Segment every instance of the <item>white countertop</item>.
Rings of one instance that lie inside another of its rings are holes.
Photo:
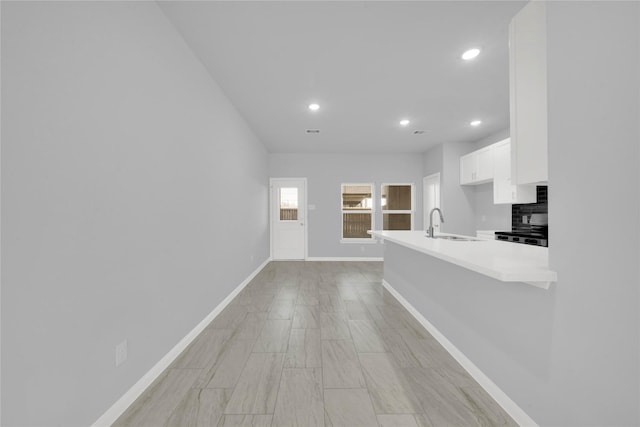
[[[478,240],[471,237],[475,241],[454,241],[427,237],[425,231],[387,231],[374,230],[367,232],[378,238],[390,241],[409,248],[457,265],[504,282],[524,282],[541,288],[548,289],[551,282],[557,281],[557,273],[548,269],[548,248],[493,240]],[[435,235],[452,235],[444,233]]]

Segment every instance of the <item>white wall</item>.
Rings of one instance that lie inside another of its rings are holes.
[[[474,230],[483,230],[510,231],[512,227],[512,219],[511,204],[494,204],[493,199],[493,182],[474,186],[474,200],[473,204]]]
[[[2,426],[85,426],[91,424],[268,256],[268,180],[266,151],[153,2],[118,2],[18,3],[2,2]],[[129,360],[117,370],[114,366],[114,346],[126,337],[129,345]]]
[[[308,203],[316,206],[316,210],[308,212],[309,257],[382,257],[382,246],[377,244],[368,244],[340,243],[341,233],[341,196],[340,192],[342,183],[374,183],[376,187],[376,198],[380,198],[380,186],[384,183],[415,183],[416,211],[414,221],[415,229],[422,230],[422,156],[413,154],[293,154],[271,153],[269,157],[269,173],[271,177],[308,177]],[[379,209],[375,216],[376,220],[375,229],[382,229],[382,216]]]
[[[558,274],[558,282],[546,291],[523,284],[505,284],[393,244],[385,246],[385,278],[534,420],[542,426],[635,426],[640,424],[639,362],[640,308],[639,298],[640,222],[640,129],[638,125],[640,114],[640,12],[638,3],[590,2],[549,2],[548,6],[549,180],[550,265]]]
[[[440,171],[441,187],[441,207],[445,221],[441,226],[441,232],[468,235],[475,235],[473,205],[474,207],[474,189],[469,186],[460,186],[460,165],[459,157],[473,150],[473,143],[447,142],[434,147],[423,153],[422,164],[424,177]]]
[[[424,176],[428,176],[437,173],[442,173],[443,169],[443,144],[439,144],[433,147],[432,147],[423,153],[423,172]]]
[[[638,388],[640,376],[638,363],[640,326],[638,298],[640,279],[637,268],[640,257],[640,170],[638,161],[640,153],[640,15],[638,2],[604,2],[549,2],[548,6],[549,200],[550,240],[550,264],[558,273],[553,341],[554,345],[549,366],[550,400],[541,412],[540,421],[545,423],[590,425],[640,425]]]
[[[445,219],[445,223],[441,225],[442,231],[450,233],[466,235],[475,235],[475,219],[473,210],[475,193],[473,186],[460,186],[460,157],[468,152],[473,151],[473,147],[472,143],[449,142],[443,145],[443,169],[441,187],[442,207]]]

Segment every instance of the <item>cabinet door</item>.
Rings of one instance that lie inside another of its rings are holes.
[[[476,152],[477,154],[477,172],[474,181],[483,182],[487,182],[491,180],[494,176],[494,154],[493,145],[480,150]]]
[[[474,182],[477,168],[477,157],[474,152],[460,157],[460,185],[470,184]]]
[[[508,140],[499,144],[494,147],[494,204],[532,203],[536,203],[536,189],[535,185],[525,185],[519,186],[512,184],[511,177],[511,146]]]
[[[535,1],[528,3],[512,20],[509,29],[510,95],[511,150],[512,180],[514,184],[530,184],[548,181],[547,126],[547,89],[546,66],[546,15],[545,2]]]
[[[512,192],[510,164],[511,163],[510,150],[510,145],[509,143],[497,145],[494,149],[494,182],[493,186],[494,194],[494,204],[512,203]]]

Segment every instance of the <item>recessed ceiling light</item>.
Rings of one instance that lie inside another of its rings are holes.
[[[315,111],[319,110],[320,107],[319,104],[315,103],[313,103],[308,106],[308,107],[311,111]]]
[[[471,121],[470,124],[472,126],[478,126],[483,122],[480,120],[473,120],[475,121]]]
[[[411,122],[407,119],[403,119],[399,122],[401,126],[406,126]]]
[[[480,49],[476,48],[474,48],[464,52],[461,57],[465,60],[470,60],[478,56],[480,52]]]

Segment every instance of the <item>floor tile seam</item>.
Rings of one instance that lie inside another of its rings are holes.
[[[421,412],[400,412],[390,413],[386,412],[388,413],[376,413],[376,415],[421,415],[425,413]]]
[[[382,332],[377,326],[375,322],[371,319],[367,320],[359,320],[371,323],[376,334],[378,339],[381,341],[383,346],[386,350],[382,352],[361,352],[364,353],[389,353],[391,352],[386,343],[382,334]]]
[[[365,390],[369,399],[369,401],[371,405],[371,409],[373,410],[373,414],[376,419],[376,422],[379,424],[377,417],[378,414],[376,413],[375,406],[373,400],[371,396],[371,390],[370,392],[368,385],[367,387],[351,388],[329,388],[325,390]],[[365,379],[365,384],[366,382],[366,377]]]
[[[358,362],[359,362],[361,366],[362,374],[366,387],[365,388],[370,401],[373,412],[377,422],[379,423],[377,419],[377,415],[375,404],[371,395],[372,394],[369,382],[367,379],[367,375],[365,374],[364,369],[360,360],[359,353],[358,356]]]
[[[464,399],[461,403],[474,415],[478,412],[482,414],[487,413],[488,416],[488,411],[485,411],[485,408],[482,407],[466,393],[464,393],[465,388],[461,387],[455,387],[462,392]]]
[[[197,370],[201,371],[205,368],[173,368],[171,367],[167,369],[167,373],[170,371],[184,371]]]
[[[428,408],[423,405],[423,400],[418,397],[422,394],[415,390],[415,389],[411,382],[409,382],[409,385],[410,389],[416,398],[419,407],[422,411],[422,412],[418,414],[424,414],[426,418],[430,420],[430,419],[427,414],[429,413],[429,412]],[[442,397],[442,396],[439,391],[439,390],[434,389],[434,390],[438,395],[438,396]]]
[[[197,398],[198,402],[201,402],[201,395],[204,389],[202,388],[190,387],[187,391],[183,397],[178,403],[174,409],[171,412],[166,419],[164,425],[166,426],[181,405],[187,398],[190,391],[193,390],[197,390],[198,392],[198,396]],[[197,412],[201,411],[200,410],[200,405],[198,405],[197,408]]]
[[[463,391],[466,391],[470,389],[468,387],[460,386],[455,386],[457,392],[461,392],[462,396],[465,400],[459,400],[462,405],[472,414],[475,415],[478,411],[482,414],[486,414],[490,418],[495,418],[490,414],[492,413],[486,405],[481,402],[479,403],[472,399],[473,398]],[[499,416],[505,416],[509,419],[513,420],[511,416],[487,393],[482,389],[480,391],[485,393],[487,398],[499,408]],[[507,425],[503,423],[502,425]]]
[[[202,369],[204,373],[204,371],[209,369],[216,365],[221,355],[223,350],[219,350],[221,351],[215,356],[215,360],[211,363],[207,363],[202,367],[196,369]],[[227,328],[224,328],[216,330],[226,330],[230,331],[229,336],[226,338],[224,340],[219,346],[214,346],[216,347],[220,347],[223,349],[230,341],[233,337],[234,330],[232,329]],[[181,354],[179,357],[183,355]],[[189,369],[191,368],[187,368],[185,369]],[[186,368],[181,368],[184,369]]]
[[[367,389],[366,385],[365,387],[324,387],[324,390],[363,390]]]
[[[213,380],[213,378],[217,372],[217,369],[219,369],[219,366],[222,362],[222,357],[225,353],[225,349],[223,349],[216,359],[215,362],[208,367],[202,369],[202,374],[206,373],[210,371],[215,368],[214,374],[213,375],[210,380],[206,383],[208,385],[209,382]],[[193,384],[191,388],[201,389],[210,388],[208,387],[193,387]],[[231,340],[230,338],[225,344],[229,343]],[[236,340],[239,341],[251,341],[249,340]],[[197,379],[194,383],[194,384],[199,382]],[[219,389],[221,387],[214,387],[215,389]],[[229,389],[233,390],[233,387]]]
[[[325,396],[324,365],[325,367],[324,358],[324,353],[322,347],[322,335],[320,329],[318,333],[320,337],[319,349],[320,353],[321,375],[322,387],[321,392],[322,394],[323,408],[325,423],[326,424],[327,413],[325,403],[326,401]],[[318,326],[320,326],[320,314],[318,314]],[[306,332],[305,337],[306,339]],[[306,365],[306,360],[305,363]]]
[[[231,395],[229,401],[223,410],[223,415],[274,415],[266,413],[264,414],[242,413],[226,413],[227,407],[231,400],[231,397],[235,391],[239,381],[246,368],[251,355],[252,354],[273,354],[271,353],[253,353],[253,347],[255,347],[255,342],[253,343],[252,350],[244,363],[243,367],[234,385],[231,389]],[[284,366],[284,355],[282,361]],[[283,353],[274,353],[277,354],[285,354]],[[282,373],[282,368],[281,370],[280,376]],[[277,392],[276,394],[276,400],[277,398]],[[277,380],[280,381],[280,378]],[[255,340],[257,343],[257,339]],[[275,412],[275,406],[274,409]]]
[[[427,357],[434,357],[437,355],[432,351],[436,349],[423,349],[427,351],[416,350],[412,345],[402,334],[398,333],[402,341],[407,347],[411,352],[418,362],[422,368],[427,369],[433,369],[441,367],[441,363],[447,363],[453,361],[457,362],[449,353],[445,354],[450,360],[440,362],[440,363],[429,364],[428,366],[416,356],[422,354],[420,353],[427,355]],[[414,338],[415,340],[419,340],[419,338]],[[447,351],[443,349],[445,352]]]
[[[322,336],[321,329],[322,331],[321,324],[321,313],[319,305],[318,308],[318,315],[316,325],[317,323],[319,331],[320,339],[319,347],[320,355],[321,373],[320,371],[321,376],[320,376],[322,384],[321,392],[323,405],[323,411],[325,423],[326,423],[327,413],[326,404],[325,406],[326,399],[325,392],[324,369],[325,369],[324,352],[322,348]]]
[[[323,376],[322,368],[311,368],[307,367],[303,368],[283,368],[281,371],[281,377],[278,391],[276,395],[276,399],[274,407],[274,412],[273,417],[275,417],[275,412],[277,408],[278,401],[280,397],[280,390],[282,387],[282,383],[285,369],[288,370],[313,370],[320,369],[320,374],[319,379],[320,377],[321,385],[320,390],[322,394],[321,401],[323,408],[323,414],[325,410],[325,401],[324,397]],[[273,425],[273,420],[272,423]]]
[[[264,415],[272,415],[272,418],[275,414],[275,413],[277,402],[279,395],[283,376],[285,359],[286,353],[275,353],[277,354],[281,354],[281,364],[280,373],[277,381],[278,385],[278,390],[277,388],[276,392],[273,409],[273,413]],[[273,424],[273,419],[272,422]]]
[[[399,371],[400,377],[398,379],[405,393],[410,393],[413,398],[413,402],[408,402],[412,406],[416,406],[413,404],[417,403],[419,408],[424,412],[410,412],[413,414],[424,413],[425,409],[421,401],[418,397],[418,394],[407,377],[405,370],[396,363],[395,358],[392,353],[384,353],[388,355],[392,359],[391,362],[397,364],[393,366],[392,367],[395,373]],[[366,375],[364,373],[364,368],[363,371],[363,375],[368,392],[373,406],[373,400],[371,397],[371,390],[369,382]],[[378,355],[383,353],[372,353],[358,353],[358,358],[360,361],[360,354],[367,354]],[[375,411],[375,404],[374,407],[374,413]],[[409,388],[407,390],[405,386]],[[378,415],[377,411],[375,415]]]
[[[257,341],[257,336],[253,341],[249,354],[246,358],[233,386],[230,389],[230,393],[229,400],[225,406],[223,410],[223,415],[227,415],[225,412],[231,400],[231,396],[233,395],[240,379],[247,366],[249,360],[254,348]],[[250,415],[252,414],[236,414],[238,415]],[[251,341],[249,340],[243,340],[246,341]]]
[[[172,410],[168,414],[165,420],[165,425],[176,410],[179,408],[181,403],[186,399],[191,389],[195,389],[192,387],[199,377],[195,375],[193,381],[187,386],[183,395],[176,401],[174,406]],[[185,368],[175,369],[167,369],[167,377],[170,370],[177,371],[188,371],[197,370],[202,371],[202,369]],[[166,396],[167,394],[171,395],[173,390],[167,389],[169,390],[163,390],[160,394],[160,396]],[[129,421],[128,425],[132,424]]]
[[[246,416],[272,416],[275,414],[265,413],[224,413],[223,412],[222,417],[230,415],[233,416],[241,415]]]
[[[308,367],[304,366],[306,367],[283,367],[283,371],[286,370],[297,370],[301,371],[304,370],[308,370],[323,369],[320,367]]]
[[[265,352],[257,351],[252,351],[251,354],[277,354],[286,355],[289,353],[287,352],[283,352],[263,351]]]

